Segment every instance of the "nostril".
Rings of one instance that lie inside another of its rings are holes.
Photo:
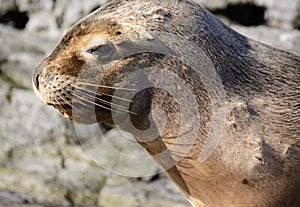
[[[40,80],[40,76],[42,72],[44,67],[43,63],[42,63],[38,65],[33,72],[32,76],[32,80],[34,85],[36,88],[37,89],[39,89],[40,82],[39,78]]]
[[[39,80],[40,74],[37,74],[34,79],[34,83],[36,88],[39,89]]]

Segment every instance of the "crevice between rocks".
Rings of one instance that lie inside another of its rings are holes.
[[[10,10],[0,16],[0,23],[6,24],[7,25],[12,26],[18,29],[24,29],[29,20],[29,17],[27,12],[21,12],[16,8],[11,10]]]
[[[293,21],[292,24],[294,29],[299,30],[300,30],[300,12]]]
[[[239,3],[235,4],[229,4],[226,8],[213,10],[211,12],[217,15],[221,15],[224,16],[228,18],[232,21],[242,25],[245,26],[256,26],[264,24],[266,23],[265,16],[266,8],[262,6],[258,6],[252,3]]]

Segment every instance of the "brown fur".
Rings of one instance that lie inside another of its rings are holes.
[[[237,33],[222,23],[206,10],[189,0],[173,1],[119,0],[108,4],[75,25],[64,37],[52,54],[41,63],[34,72],[33,77],[36,92],[46,103],[54,106],[69,118],[82,123],[104,122],[118,125],[133,134],[137,140],[162,167],[166,169],[169,176],[189,198],[195,206],[292,206],[300,206],[300,128],[300,57],[265,45],[249,39]],[[179,97],[173,97],[172,92],[152,87],[139,91],[134,97],[130,97],[130,91],[122,88],[132,89],[136,87],[130,80],[123,82],[133,73],[148,67],[158,68],[149,72],[141,84],[156,84],[161,80],[172,88],[174,84],[168,75],[173,72],[195,96],[195,105],[190,106],[187,101],[191,99],[190,93],[181,92]],[[123,114],[113,112],[113,94],[119,94],[124,99],[131,99],[129,119]],[[210,129],[214,127],[224,127],[223,133],[211,136],[221,136],[219,142],[211,144],[212,155],[201,161],[201,152],[209,142]],[[102,107],[83,101],[90,99],[89,94],[78,93],[81,98],[75,97],[75,101],[70,100],[77,86],[87,88]],[[158,129],[165,122],[158,113],[148,114],[158,108],[163,109],[166,124],[163,130]],[[215,124],[223,120],[221,115],[214,115],[214,111],[226,107],[223,126]],[[156,138],[151,140],[141,132],[153,129],[148,135]],[[92,83],[100,86],[83,85],[79,82]],[[108,49],[100,50],[98,45],[106,45]],[[220,93],[224,90],[224,96]]]

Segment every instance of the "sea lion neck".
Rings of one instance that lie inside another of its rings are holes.
[[[133,133],[137,137],[145,136],[144,130],[153,137],[175,137],[186,133],[191,129],[199,129],[200,124],[202,135],[206,134],[209,123],[204,121],[210,120],[211,104],[206,87],[199,74],[179,59],[168,55],[147,53],[136,55],[121,67],[117,64],[118,70],[123,72],[124,77],[128,76],[128,79],[123,79],[124,85],[120,86],[127,88],[133,88],[136,90],[124,92],[116,90],[114,96],[132,100],[128,108],[131,113],[127,114],[115,113],[111,113],[115,124],[120,125],[123,130]],[[112,100],[115,106],[121,104],[121,100]],[[176,64],[176,68],[172,67]],[[203,120],[199,117],[205,118]]]

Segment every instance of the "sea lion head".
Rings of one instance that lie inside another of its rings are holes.
[[[124,130],[132,132],[137,128],[138,132],[152,127],[149,126],[166,126],[166,131],[179,133],[181,128],[195,128],[202,127],[202,134],[208,134],[208,127],[212,114],[212,106],[218,106],[224,94],[220,93],[222,84],[215,84],[221,82],[218,78],[212,62],[205,54],[195,39],[198,35],[196,26],[196,19],[201,15],[191,15],[195,10],[202,12],[200,5],[193,5],[194,9],[188,8],[191,2],[177,1],[172,5],[163,2],[158,4],[159,1],[138,1],[137,5],[135,1],[114,1],[99,9],[73,26],[64,36],[52,53],[35,68],[32,78],[35,92],[46,104],[54,106],[66,117],[76,122],[86,124],[98,122],[121,125]],[[125,124],[132,122],[133,127]],[[210,100],[212,96],[215,100]],[[159,131],[154,127],[154,131]]]
[[[34,89],[36,93],[46,104],[51,105],[58,109],[64,116],[75,121],[83,123],[104,122],[113,123],[111,115],[112,108],[111,99],[114,97],[125,102],[132,102],[124,97],[116,97],[113,95],[115,90],[124,90],[124,93],[133,89],[128,86],[124,87],[121,83],[125,75],[137,69],[142,65],[149,66],[163,55],[168,54],[174,54],[174,52],[160,40],[152,35],[150,26],[146,29],[145,25],[149,19],[157,25],[163,23],[167,18],[171,18],[167,10],[160,8],[152,9],[146,13],[142,13],[131,4],[119,2],[115,2],[99,9],[84,19],[79,22],[66,33],[53,52],[38,65],[35,69],[32,77]],[[115,111],[125,112],[131,112],[122,106],[113,105]],[[77,114],[75,118],[74,113]]]

